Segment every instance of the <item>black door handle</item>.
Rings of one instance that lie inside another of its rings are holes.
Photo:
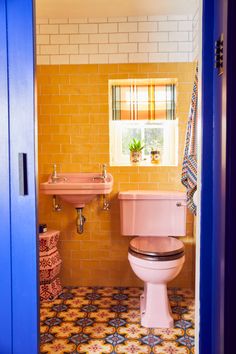
[[[25,153],[20,153],[18,154],[19,168],[19,194],[22,196],[24,196],[28,195],[28,180],[27,161],[27,154]]]

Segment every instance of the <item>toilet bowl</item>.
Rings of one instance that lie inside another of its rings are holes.
[[[153,237],[135,237],[130,243],[128,257],[131,267],[134,272],[144,283],[144,291],[140,299],[141,324],[145,327],[157,327],[166,328],[173,327],[174,323],[167,295],[167,283],[174,279],[178,275],[181,270],[185,260],[183,243],[179,240],[171,237],[161,237],[157,238]]]
[[[143,327],[159,328],[168,328],[173,327],[174,323],[168,298],[167,291],[167,283],[174,279],[180,272],[183,266],[185,259],[183,242],[175,237],[178,236],[185,236],[186,232],[186,198],[185,194],[181,192],[164,191],[126,191],[128,192],[119,192],[121,225],[121,231],[123,235],[136,236],[130,241],[128,253],[128,258],[132,269],[138,278],[144,282],[144,291],[140,299],[140,307],[141,323]]]

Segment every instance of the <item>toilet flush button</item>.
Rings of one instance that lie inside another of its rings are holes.
[[[181,202],[177,202],[176,205],[177,207],[181,207],[182,205],[182,203]]]

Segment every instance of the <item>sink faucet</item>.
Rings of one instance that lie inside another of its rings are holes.
[[[53,164],[53,171],[51,175],[51,183],[54,183],[62,181],[66,182],[65,181],[67,180],[66,177],[61,177],[57,175],[56,166],[56,164]]]
[[[104,181],[107,177],[107,173],[106,169],[107,165],[105,164],[104,164],[102,166],[102,176],[104,179]]]
[[[100,176],[96,176],[93,178],[94,180],[98,179],[103,181],[104,182],[106,181],[107,177],[107,172],[106,168],[107,166],[108,165],[104,164],[102,166],[102,174]]]
[[[53,171],[51,177],[52,183],[55,183],[58,178],[56,168],[56,164],[53,164]]]

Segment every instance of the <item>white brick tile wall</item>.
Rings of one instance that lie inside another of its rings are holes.
[[[99,33],[112,33],[117,32],[117,23],[109,23],[105,24],[99,24]]]
[[[81,23],[87,23],[88,22],[88,18],[69,18],[69,23],[74,23],[78,24]]]
[[[176,42],[183,41],[188,41],[188,36],[189,38],[188,32],[170,32],[169,35],[169,40],[172,41],[178,41]]]
[[[104,23],[108,22],[108,18],[107,17],[101,18],[97,17],[99,18],[92,17],[90,18],[88,18],[88,23]]]
[[[70,43],[70,39],[69,34],[62,34],[64,35],[60,34],[62,35],[51,35],[50,38],[50,43],[53,44],[68,44]]]
[[[90,34],[89,37],[89,43],[108,43],[108,35],[107,33],[103,33],[101,34]]]
[[[89,60],[89,55],[82,54],[84,55],[70,55],[70,64],[88,64]]]
[[[137,22],[130,22],[128,23],[119,23],[118,26],[118,32],[137,32],[138,24]]]
[[[129,40],[129,34],[127,33],[112,33],[110,34],[109,35],[109,43],[127,43]]]
[[[129,62],[134,63],[144,63],[148,62],[148,53],[130,53],[129,56]]]
[[[150,34],[143,32],[139,32],[137,33],[129,33],[128,40],[130,42],[135,42],[139,43],[140,42],[148,42],[148,35]]]
[[[87,44],[89,41],[89,35],[87,34],[71,34],[70,37],[70,44]]]
[[[138,44],[138,48],[140,53],[147,53],[151,52],[156,53],[158,50],[157,43],[151,42],[153,43],[140,43]]]
[[[119,53],[133,53],[137,52],[138,46],[138,44],[136,43],[126,43],[122,44],[119,44]]]
[[[54,24],[55,25],[51,25],[43,24],[42,25],[38,25],[40,26],[39,31],[40,34],[58,34],[59,32],[59,26]]]
[[[78,54],[78,45],[75,44],[71,45],[65,44],[67,45],[60,45],[60,54]]]
[[[50,64],[68,64],[70,63],[69,56],[70,55],[52,55],[50,58]]]
[[[37,64],[42,65],[46,65],[50,64],[50,56],[48,55],[37,55]]]
[[[169,60],[169,54],[167,53],[149,53],[149,62],[168,62]]]
[[[165,16],[115,17],[91,18],[37,19],[36,23],[37,45],[37,62],[42,65],[57,64],[116,63],[150,62],[189,61],[196,60],[198,53],[198,34],[199,10],[193,16],[177,15]]]
[[[167,42],[169,39],[169,33],[167,32],[152,32],[154,33],[149,33],[149,42]],[[175,33],[174,31],[173,33]]]
[[[162,21],[164,22],[159,22],[159,31],[164,31],[168,32],[168,31],[172,32],[170,31],[176,31],[174,32],[178,31],[178,22],[176,21]]]
[[[98,33],[98,24],[79,24],[79,33]]]
[[[40,54],[46,54],[48,55],[59,54],[59,45],[41,45],[40,48]]]
[[[188,16],[186,15],[168,15],[167,18],[169,21],[184,21],[188,20]]]
[[[147,16],[141,16],[137,17],[133,16],[129,16],[128,18],[128,22],[134,22],[147,21]]]
[[[98,45],[96,44],[80,44],[79,47],[79,54],[94,54],[98,53]]]
[[[118,44],[99,44],[99,53],[105,53],[109,54],[108,53],[112,54],[113,53],[117,53],[118,51]]]
[[[118,23],[121,22],[127,22],[127,17],[110,17],[109,19],[108,17],[108,22]]]
[[[126,63],[130,62],[128,60],[128,54],[109,54],[109,63]]]
[[[160,42],[159,45],[159,52],[177,52],[178,50],[178,43],[176,42]]]
[[[192,56],[193,60],[197,60],[199,55],[198,51],[199,51],[199,16],[199,10],[198,7],[193,17],[193,37],[192,35],[193,51]]]
[[[179,42],[178,45],[178,51],[183,52],[192,52],[192,42]]]
[[[78,33],[78,24],[61,24],[60,26],[59,24],[60,33],[62,34],[66,33],[64,34]]]
[[[169,61],[176,62],[182,62],[187,61],[189,60],[188,53],[170,53],[169,56]]]
[[[40,19],[36,19],[38,20],[36,21],[38,25],[41,24],[48,24],[49,23],[49,19],[42,18],[38,18]]]
[[[37,37],[37,44],[40,45],[45,44],[49,44],[50,40],[50,36],[47,34],[43,35],[39,34]]]
[[[108,63],[108,58],[109,58],[107,54],[93,54],[95,55],[90,55],[89,59],[89,63],[92,64],[104,64]]]
[[[53,18],[54,19],[49,19],[49,23],[52,24],[59,24],[68,23],[68,19],[66,18],[55,19]]]
[[[179,31],[192,31],[192,21],[181,21],[178,23]]]
[[[141,32],[156,32],[157,30],[157,22],[139,22],[138,25],[138,31]]]
[[[148,21],[167,21],[167,16],[148,16]]]

